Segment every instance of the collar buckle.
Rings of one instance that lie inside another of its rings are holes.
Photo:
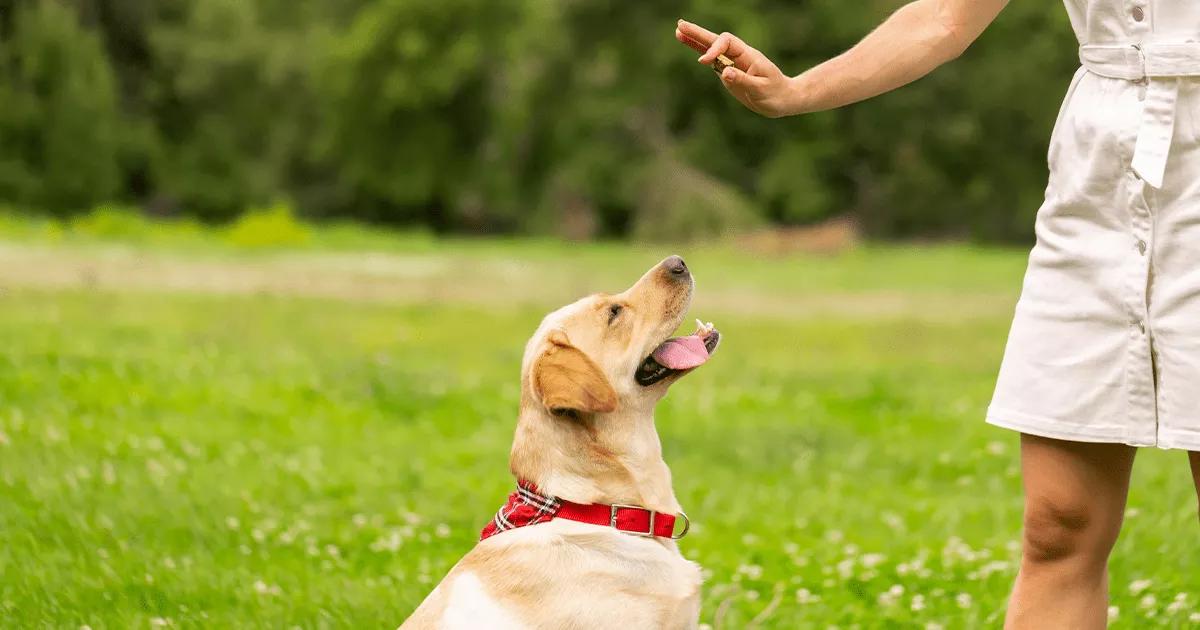
[[[631,535],[642,537],[651,538],[655,536],[655,521],[657,513],[656,511],[639,506],[623,504],[612,504],[610,508],[610,517],[609,526],[622,532]],[[649,525],[647,531],[621,529],[617,525],[618,512],[622,509],[643,511],[649,513]]]

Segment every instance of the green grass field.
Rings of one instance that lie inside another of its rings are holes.
[[[30,232],[0,244],[0,627],[26,628],[263,627],[395,628],[467,549],[513,485],[506,464],[516,412],[521,346],[546,311],[589,291],[620,289],[669,252],[685,254],[699,281],[693,314],[718,324],[725,342],[713,361],[677,385],[658,410],[658,425],[680,498],[696,525],[680,547],[707,572],[702,621],[718,628],[997,627],[1016,565],[1021,505],[1016,436],[982,423],[1024,265],[1024,252],[945,246],[924,248],[868,247],[833,258],[755,258],[728,246],[685,248],[566,245],[542,241],[438,241],[423,237],[370,235],[370,254],[332,237],[302,246],[250,250],[190,237],[187,245]],[[1126,527],[1111,567],[1116,628],[1183,627],[1200,623],[1200,531],[1184,455],[1148,450],[1139,455]]]

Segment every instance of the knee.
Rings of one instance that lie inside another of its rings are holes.
[[[1105,519],[1099,511],[1083,502],[1041,500],[1031,502],[1026,508],[1023,541],[1025,563],[1043,564],[1073,559],[1105,562],[1120,530],[1120,516]]]

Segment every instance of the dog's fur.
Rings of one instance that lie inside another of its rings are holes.
[[[679,273],[680,259],[672,257],[651,269],[633,287],[618,295],[592,295],[547,316],[526,347],[522,368],[520,414],[509,464],[514,476],[535,483],[543,493],[578,503],[632,504],[671,514],[680,512],[653,419],[653,408],[683,371],[645,388],[633,379],[639,364],[681,324],[694,291],[690,272]],[[400,629],[404,630],[513,629],[521,628],[572,629],[696,628],[698,621],[701,576],[698,565],[684,559],[673,540],[632,536],[610,528],[560,519],[499,533],[481,542],[456,565]],[[613,319],[612,305],[622,306]]]

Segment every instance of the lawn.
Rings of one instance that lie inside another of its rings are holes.
[[[1023,270],[1024,252],[949,245],[920,248],[869,246],[836,257],[755,257],[731,245],[677,248],[562,244],[545,241],[447,241],[399,235],[371,235],[368,252],[337,238],[250,250],[197,238],[185,244],[25,234],[0,246],[0,626],[82,628],[207,627],[395,628],[467,549],[513,485],[506,464],[516,412],[521,346],[546,311],[589,291],[621,289],[668,252],[685,254],[699,281],[693,315],[716,322],[725,340],[715,359],[676,386],[658,410],[658,424],[679,497],[695,524],[680,548],[706,569],[703,622],[719,628],[985,627],[999,625],[1016,566],[1021,506],[1016,436],[982,423]],[[1139,455],[1126,526],[1112,565],[1114,627],[1183,627],[1200,622],[1200,529],[1184,456],[1148,449]]]

